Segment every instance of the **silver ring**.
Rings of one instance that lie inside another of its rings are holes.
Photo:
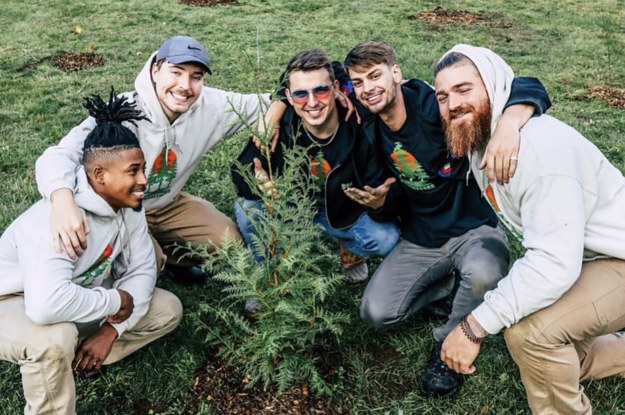
[[[512,161],[518,161],[518,157],[516,156],[510,156],[509,160]]]

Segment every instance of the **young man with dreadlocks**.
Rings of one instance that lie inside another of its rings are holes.
[[[139,121],[134,125],[127,125],[137,136],[146,159],[147,183],[144,202],[150,233],[153,239],[159,270],[167,263],[178,277],[196,282],[203,281],[203,273],[197,266],[202,260],[185,256],[185,251],[170,249],[175,245],[194,243],[221,245],[225,234],[235,238],[241,237],[234,222],[209,202],[181,190],[205,154],[224,137],[229,137],[255,122],[261,113],[261,97],[256,94],[242,94],[224,91],[204,86],[204,76],[211,73],[208,55],[202,44],[193,38],[185,36],[174,36],[163,43],[157,51],[149,57],[135,81],[135,91],[125,94],[149,119]],[[75,181],[74,171],[79,163],[85,138],[95,125],[94,118],[88,118],[70,132],[57,146],[50,147],[37,161],[36,177],[41,194],[53,203],[51,227],[57,253],[64,247],[72,259],[78,256],[87,245],[88,228],[74,201],[72,191]],[[262,99],[269,100],[266,94]]]
[[[86,236],[87,247],[79,258],[73,260],[65,253],[57,253],[50,233],[40,231],[50,227],[51,203],[45,199],[37,202],[10,225],[0,239],[0,359],[20,365],[25,399],[25,414],[75,414],[75,392],[73,372],[90,372],[117,361],[173,330],[180,322],[182,311],[180,301],[173,294],[155,287],[156,275],[155,256],[142,206],[147,182],[144,172],[145,162],[137,137],[121,121],[132,123],[145,119],[126,98],[117,99],[111,90],[110,102],[106,105],[98,95],[87,99],[85,105],[96,124],[85,138],[82,150],[82,165],[76,170],[76,183],[72,188],[76,203],[85,213],[85,222],[90,231]]]

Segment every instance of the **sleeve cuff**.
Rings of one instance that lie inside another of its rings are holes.
[[[476,320],[488,334],[493,335],[498,333],[505,327],[499,320],[486,303],[482,303],[482,304],[472,311],[473,316]]]

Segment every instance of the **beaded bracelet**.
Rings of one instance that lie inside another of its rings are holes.
[[[462,331],[467,338],[467,339],[476,344],[480,345],[484,337],[479,337],[475,334],[471,328],[469,323],[468,322],[467,317],[464,317],[460,322],[460,327]]]

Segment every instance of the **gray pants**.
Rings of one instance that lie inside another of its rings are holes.
[[[399,243],[383,261],[371,279],[364,292],[360,309],[361,318],[370,325],[379,329],[386,328],[411,316],[427,304],[445,297],[451,293],[455,282],[451,274],[454,269],[458,270],[460,275],[458,290],[455,296],[451,313],[446,324],[433,330],[435,340],[441,342],[460,321],[482,302],[485,292],[494,288],[499,280],[507,274],[510,259],[505,233],[500,229],[484,225],[460,236],[450,239],[441,248],[425,248],[404,240]]]

